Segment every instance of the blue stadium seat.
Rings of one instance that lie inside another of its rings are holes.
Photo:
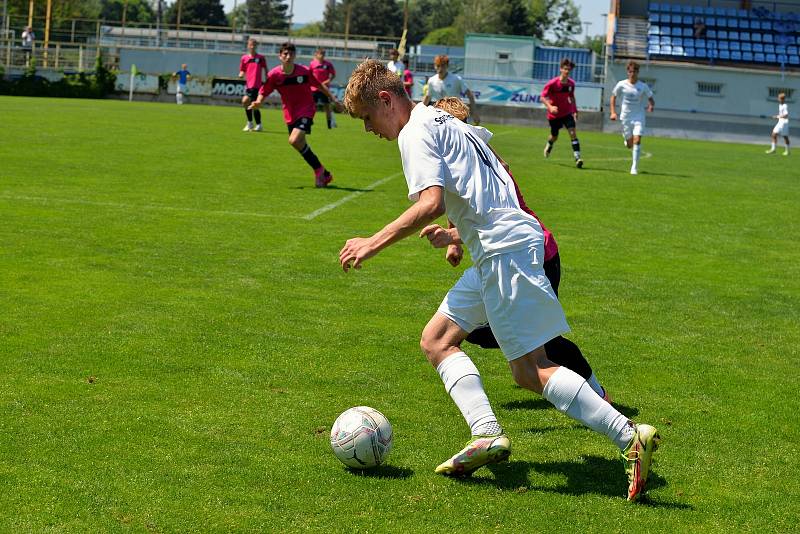
[[[765,55],[761,53],[755,53],[754,56],[754,61],[760,63],[766,62],[765,61]]]
[[[670,55],[672,52],[672,47],[669,45],[661,45],[660,49],[660,53],[666,55]]]
[[[784,54],[778,54],[777,57],[777,62],[785,65],[788,61],[788,56]]]
[[[771,22],[766,20],[762,20],[761,23],[761,29],[764,30],[771,31],[772,29],[772,24]]]
[[[755,43],[760,43],[762,40],[762,34],[758,33],[752,33],[751,36],[751,41]]]
[[[721,50],[720,49],[718,58],[725,60],[729,60],[730,58],[730,54],[728,50]]]
[[[683,45],[686,47],[695,47],[695,39],[691,38],[684,38],[683,41]]]
[[[798,47],[796,46],[788,46],[787,49],[787,53],[790,55],[798,55]]]
[[[741,19],[747,18],[750,16],[749,15],[747,11],[748,10],[741,9],[737,10],[737,14],[735,15]]]
[[[690,15],[683,15],[682,18],[682,24],[687,25],[691,25],[695,22],[694,21],[693,17]]]
[[[699,48],[705,48],[706,46],[706,40],[704,39],[695,39],[695,46]]]
[[[671,29],[670,34],[675,37],[680,37],[682,34],[681,28],[676,26],[672,26]]]
[[[730,28],[738,28],[739,24],[738,23],[738,19],[732,18],[728,18],[726,22],[727,27]]]
[[[650,35],[648,38],[648,44],[650,45],[654,44],[657,45],[661,42],[659,36],[655,35]]]
[[[752,53],[750,52],[742,52],[742,59],[743,61],[752,62],[754,57]]]
[[[661,5],[662,4],[653,2],[649,4],[648,10],[651,12],[659,12],[661,9]]]
[[[696,57],[696,55],[695,48],[691,47],[686,47],[685,49],[684,47],[685,56],[688,57]]]
[[[731,60],[737,61],[741,61],[742,60],[742,56],[741,52],[737,50],[738,51],[731,51]]]
[[[781,54],[785,54],[787,53],[787,49],[786,46],[782,45],[776,45],[775,48],[775,53],[779,55]]]
[[[728,39],[732,41],[739,41],[740,37],[739,36],[739,32],[737,31],[729,31],[728,35]]]
[[[777,58],[775,54],[766,54],[766,62],[769,63],[777,63]]]
[[[684,28],[683,27],[682,34],[685,37],[692,37],[694,34],[694,32],[692,28],[688,27]]]
[[[691,14],[692,12],[692,6],[688,5],[681,5],[681,12],[685,14]]]
[[[758,53],[762,53],[764,52],[764,48],[762,44],[760,43],[753,43],[753,52]]]
[[[672,49],[672,55],[679,56],[683,56],[684,54],[684,50],[682,46],[673,46]]]
[[[789,58],[789,64],[794,65],[800,65],[800,57],[796,55],[790,55]]]
[[[717,37],[717,32],[714,30],[708,30],[706,34],[706,37],[710,39],[716,39]]]
[[[677,37],[672,39],[672,43],[673,47],[676,46],[684,46],[684,40],[681,38]]]
[[[760,30],[761,28],[761,26],[760,21],[756,20],[750,20],[750,29],[753,30]]]
[[[737,15],[737,10],[734,8],[729,8],[725,10],[725,12],[726,16],[731,17],[736,17]]]
[[[660,48],[658,44],[650,44],[648,47],[648,53],[651,54],[660,54]]]
[[[769,44],[765,44],[764,47],[764,52],[767,54],[773,54],[775,53],[775,49],[774,45]]]
[[[670,18],[671,23],[674,24],[681,24],[682,19],[681,15],[677,14],[672,14]]]
[[[740,32],[740,40],[744,42],[748,42],[748,44],[751,40],[751,36],[749,32]]]
[[[671,45],[671,37],[669,36],[665,36],[665,35],[660,37],[660,45]]]
[[[740,43],[737,41],[730,41],[729,44],[729,49],[733,51],[740,51]]]
[[[725,9],[720,7],[716,7],[715,9],[714,7],[714,12],[717,17],[723,17],[726,15],[725,10]]]
[[[651,13],[648,18],[648,20],[651,24],[660,22],[660,17],[658,13]]]
[[[723,50],[729,50],[729,45],[728,41],[719,41],[718,44],[718,49]]]
[[[707,40],[707,48],[710,49],[717,49],[718,47],[718,42],[714,40]]]
[[[692,9],[692,13],[696,15],[702,15],[704,12],[704,10],[702,6],[694,6]]]
[[[721,30],[717,32],[716,38],[719,39],[728,39],[728,32],[724,30]]]
[[[740,19],[739,22],[739,28],[742,29],[750,29],[751,25],[749,20],[745,19]]]
[[[742,42],[741,44],[741,48],[742,52],[751,52],[753,51],[753,47],[752,43],[748,42]]]
[[[709,58],[707,49],[703,48],[699,48],[697,49],[696,50],[696,57],[703,58]]]
[[[708,16],[713,15],[714,13],[714,8],[709,6],[703,8],[703,13]]]
[[[797,39],[796,43],[799,45],[800,45],[800,36],[798,36]]]
[[[648,35],[658,35],[660,32],[661,28],[658,26],[653,26],[651,25],[648,30]]]
[[[771,43],[773,42],[773,38],[772,34],[768,33],[764,33],[762,36],[762,41],[765,43]]]

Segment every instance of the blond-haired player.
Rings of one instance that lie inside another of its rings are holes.
[[[777,143],[777,139],[779,135],[784,136],[785,145],[784,156],[788,156],[790,151],[789,126],[789,117],[788,106],[785,101],[786,96],[785,93],[779,93],[778,98],[779,106],[777,115],[773,116],[778,121],[773,130],[771,136],[772,140],[770,149],[765,153],[770,154],[775,152]]]
[[[365,261],[396,242],[418,232],[436,246],[446,246],[454,242],[454,233],[432,222],[446,214],[470,252],[475,268],[467,271],[472,280],[459,279],[423,330],[420,346],[443,380],[446,389],[466,420],[473,437],[466,446],[434,470],[446,476],[466,476],[482,466],[507,459],[512,448],[494,413],[475,364],[461,349],[461,343],[476,326],[489,323],[518,385],[544,395],[558,410],[610,438],[622,452],[629,480],[628,500],[636,500],[644,489],[653,453],[660,438],[652,425],[636,425],[597,395],[581,376],[548,360],[543,344],[569,330],[562,308],[543,272],[543,233],[538,221],[520,208],[513,180],[484,142],[467,125],[439,109],[411,102],[400,79],[377,60],[366,60],[353,71],[343,100],[350,114],[363,120],[366,131],[391,141],[397,138],[410,199],[414,204],[372,236],[348,239],[338,255],[343,271],[362,267]]]

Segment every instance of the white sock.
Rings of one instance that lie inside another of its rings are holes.
[[[498,434],[502,431],[493,412],[483,387],[479,372],[475,365],[465,353],[459,352],[448,357],[438,365],[437,370],[444,384],[446,390],[458,407],[469,426],[472,435],[479,435]]]
[[[771,150],[775,150],[776,148],[776,144],[777,143],[773,142],[771,144]]]
[[[605,391],[597,379],[595,374],[593,372],[587,382],[592,389],[602,398],[605,396]]]
[[[640,151],[641,147],[638,143],[633,146],[633,166],[637,168],[640,155]]]
[[[633,437],[634,429],[627,418],[608,403],[598,396],[581,376],[565,367],[559,367],[549,379],[544,388],[543,396],[564,414],[582,423],[594,431],[604,434],[616,444],[621,450],[625,448]]]
[[[790,149],[790,145],[788,144],[786,144],[785,147],[785,152],[787,152],[788,153]]]

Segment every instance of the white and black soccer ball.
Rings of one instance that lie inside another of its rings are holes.
[[[364,406],[349,408],[339,416],[334,423],[331,432],[331,446],[336,457],[347,466],[356,469],[364,469],[374,467],[384,462],[392,447],[393,432],[391,425],[385,416],[377,410]]]

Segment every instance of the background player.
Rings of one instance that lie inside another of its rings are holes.
[[[246,85],[245,94],[242,99],[242,103],[247,117],[247,123],[243,130],[244,132],[255,131],[262,131],[261,113],[259,109],[253,110],[249,109],[250,104],[258,97],[258,93],[263,83],[268,71],[266,58],[262,55],[256,52],[257,42],[254,38],[250,38],[247,43],[248,53],[243,55],[240,60],[240,65],[239,78],[245,77],[246,81]],[[255,126],[252,122],[255,117]]]
[[[182,64],[181,69],[173,74],[173,78],[177,78],[176,89],[176,103],[181,106],[184,102],[184,96],[187,91],[187,83],[191,78],[191,74],[187,68],[187,64]]]
[[[336,72],[333,64],[325,59],[325,50],[319,47],[315,52],[314,58],[309,65],[312,73],[318,82],[330,90],[330,83],[336,77]],[[326,115],[327,125],[328,129],[335,128],[336,122],[332,112],[330,101],[325,94],[320,91],[314,86],[311,87],[313,97],[316,104],[322,105]]]
[[[250,105],[251,109],[258,109],[264,100],[273,90],[277,90],[281,96],[285,121],[288,127],[290,144],[295,148],[314,171],[316,187],[326,187],[333,179],[332,173],[326,170],[305,140],[306,134],[310,134],[316,109],[310,87],[315,86],[335,104],[340,105],[336,99],[311,73],[310,69],[302,65],[295,64],[296,49],[294,44],[288,42],[281,45],[279,53],[280,65],[269,71],[266,82],[261,88],[257,100]]]
[[[449,66],[449,57],[446,55],[437,55],[434,59],[434,63],[437,73],[429,78],[426,84],[427,90],[423,90],[423,104],[428,105],[441,99],[447,97],[460,97],[464,93],[468,98],[471,111],[471,117],[474,124],[480,124],[480,118],[476,109],[474,95],[460,76],[448,72]]]
[[[509,167],[491,146],[489,142],[493,136],[492,132],[480,126],[469,125],[479,138],[485,142],[509,174],[514,184],[520,208],[537,219],[541,225],[544,236],[544,255],[543,268],[546,275],[557,297],[561,274],[560,257],[557,244],[552,234],[543,224],[534,211],[527,206],[518,184],[511,173]],[[576,344],[562,336],[558,336],[544,344],[547,357],[554,363],[567,367],[582,376],[597,394],[608,402],[611,402],[606,390],[601,386],[590,365]],[[453,243],[446,245],[436,241],[431,235],[431,244],[435,247],[447,246],[446,259],[452,266],[457,266],[463,257],[462,243],[456,229],[449,223]],[[488,349],[498,349],[499,345],[489,325],[484,325],[475,329],[466,337],[466,341]],[[465,123],[469,115],[469,109],[459,98],[450,97],[437,101],[434,105]]]
[[[446,214],[459,230],[477,268],[471,271],[478,278],[477,288],[469,281],[458,280],[422,332],[421,347],[470,427],[472,438],[467,446],[436,468],[435,472],[449,476],[467,476],[483,465],[504,460],[510,455],[510,442],[497,421],[475,365],[459,346],[473,326],[490,322],[518,385],[539,393],[562,412],[612,440],[621,449],[629,480],[628,500],[635,500],[643,491],[659,437],[655,427],[634,424],[596,394],[579,375],[546,359],[543,343],[568,330],[563,311],[542,270],[543,238],[538,221],[520,209],[511,179],[487,146],[464,124],[438,109],[410,102],[400,79],[377,60],[367,60],[355,69],[346,88],[345,101],[349,112],[364,121],[365,130],[388,140],[397,139],[410,198],[415,203],[369,238],[349,238],[338,255],[343,271],[361,267],[366,260]],[[433,232],[447,232],[439,226]]]
[[[771,148],[765,153],[770,154],[775,152],[777,143],[777,139],[779,135],[783,135],[785,142],[785,149],[783,153],[784,156],[788,156],[790,151],[789,128],[789,117],[788,106],[785,102],[785,93],[780,93],[778,96],[779,106],[777,115],[772,117],[779,120],[773,129],[771,136],[772,138]]]
[[[547,116],[550,126],[551,132],[544,150],[544,158],[549,157],[550,153],[562,127],[566,128],[571,138],[576,167],[582,168],[583,164],[580,151],[580,145],[576,135],[576,120],[578,113],[575,97],[575,83],[569,76],[575,64],[568,58],[563,58],[560,64],[560,75],[552,79],[545,85],[541,94],[541,99],[547,110]]]
[[[645,95],[647,100],[646,112],[652,112],[655,104],[652,91],[647,84],[638,79],[639,66],[636,61],[630,60],[626,67],[628,78],[617,83],[612,92],[610,99],[610,120],[617,120],[616,103],[617,97],[622,96],[620,119],[626,146],[632,150],[632,165],[629,173],[633,175],[638,174],[638,162],[640,157],[641,139],[645,132]]]

